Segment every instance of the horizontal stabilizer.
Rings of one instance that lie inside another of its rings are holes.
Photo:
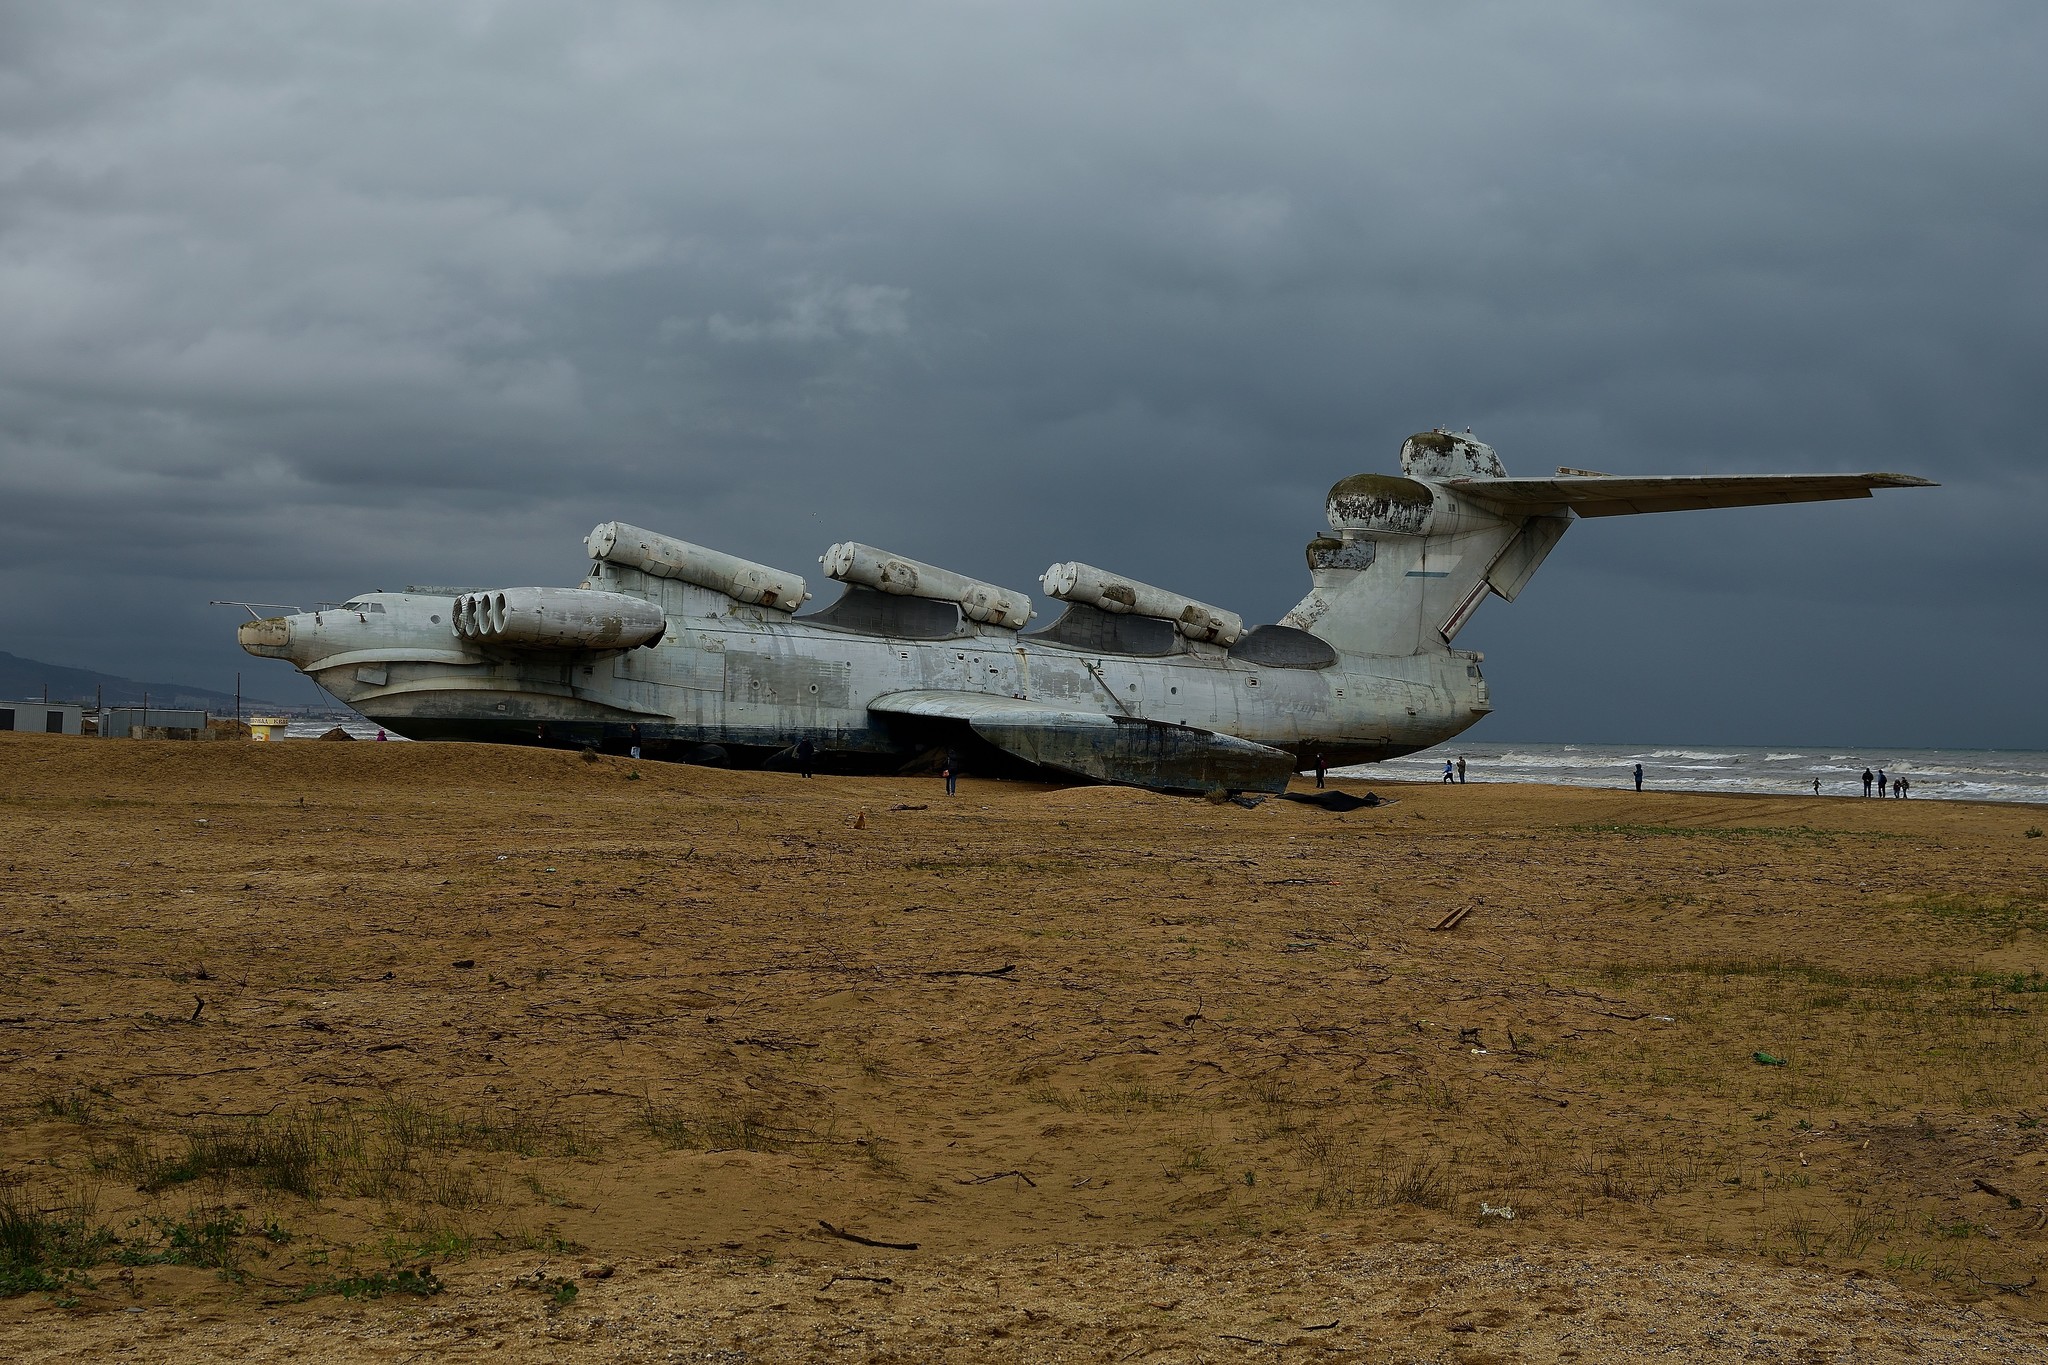
[[[879,714],[965,722],[977,736],[1021,761],[1096,781],[1136,786],[1169,793],[1197,793],[1212,790],[1283,792],[1296,765],[1292,753],[1211,731],[1141,719],[1061,709],[1030,701],[972,693],[925,690],[888,694],[870,703],[869,710]]]
[[[1586,517],[1776,504],[1870,497],[1874,488],[1933,487],[1933,482],[1913,476],[1887,473],[1795,475],[1623,476],[1562,475],[1549,478],[1461,478],[1446,480],[1445,485],[1461,495],[1503,507],[1524,508],[1566,507]]]

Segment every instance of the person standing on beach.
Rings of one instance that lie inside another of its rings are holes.
[[[806,736],[799,739],[793,750],[801,776],[810,779],[813,775],[812,768],[816,750],[811,740]]]
[[[1642,792],[1644,774],[1643,765],[1639,762],[1634,765],[1633,774],[1634,785],[1637,792]]]
[[[1910,784],[1906,779],[1900,778],[1897,782],[1896,786],[1900,799],[1904,799],[1908,792]]]
[[[1873,774],[1867,766],[1862,775],[1863,792],[1863,796],[1867,798],[1871,793],[1871,787],[1873,780]]]
[[[1443,783],[1447,784],[1451,784],[1455,782],[1455,777],[1453,763],[1449,760],[1445,760],[1442,778]]]
[[[943,775],[945,779],[946,793],[950,796],[956,794],[957,782],[959,775],[959,760],[957,751],[949,748],[945,757]]]
[[[1327,771],[1325,757],[1321,752],[1317,752],[1314,757],[1315,785],[1316,789],[1323,789],[1326,785],[1325,780]]]
[[[1460,785],[1466,783],[1466,761],[1461,755],[1456,761],[1457,780]]]
[[[1886,797],[1888,790],[1888,781],[1887,776],[1883,769],[1879,768],[1876,772],[1875,779],[1877,797],[1881,799]]]
[[[1813,784],[1814,796],[1821,796],[1821,781],[1817,776],[1813,780]]]

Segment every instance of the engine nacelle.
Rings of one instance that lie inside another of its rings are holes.
[[[1083,604],[1116,614],[1130,614],[1172,621],[1183,637],[1230,646],[1245,634],[1243,620],[1237,614],[1077,562],[1054,563],[1039,580],[1048,594],[1056,599]]]
[[[627,524],[615,522],[598,525],[585,540],[590,558],[618,564],[658,577],[679,580],[722,593],[740,602],[794,613],[809,596],[803,577]]]
[[[621,650],[657,642],[666,631],[666,617],[659,607],[640,598],[598,590],[546,587],[521,587],[466,594],[456,597],[452,610],[453,634],[476,643],[516,648],[598,650]]]
[[[1033,616],[1029,595],[967,578],[956,573],[908,559],[863,544],[849,542],[832,545],[820,561],[829,578],[901,596],[910,596],[953,603],[970,619],[1018,630]]]

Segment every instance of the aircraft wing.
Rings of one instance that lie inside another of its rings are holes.
[[[1870,497],[1875,488],[1938,486],[1915,476],[1887,473],[1784,475],[1630,476],[1563,475],[1547,478],[1463,478],[1446,480],[1446,486],[1465,496],[1510,508],[1567,507],[1580,516],[1589,517]]]
[[[1096,781],[1178,793],[1200,793],[1219,787],[1231,791],[1283,792],[1297,764],[1292,753],[1216,732],[1129,717],[1063,709],[1032,701],[965,692],[920,690],[886,694],[868,705],[873,714],[965,723],[977,736],[1019,760]]]

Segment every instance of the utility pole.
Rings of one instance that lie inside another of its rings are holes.
[[[235,718],[238,729],[242,719],[241,688],[241,675],[238,670],[236,674],[235,707]]]

